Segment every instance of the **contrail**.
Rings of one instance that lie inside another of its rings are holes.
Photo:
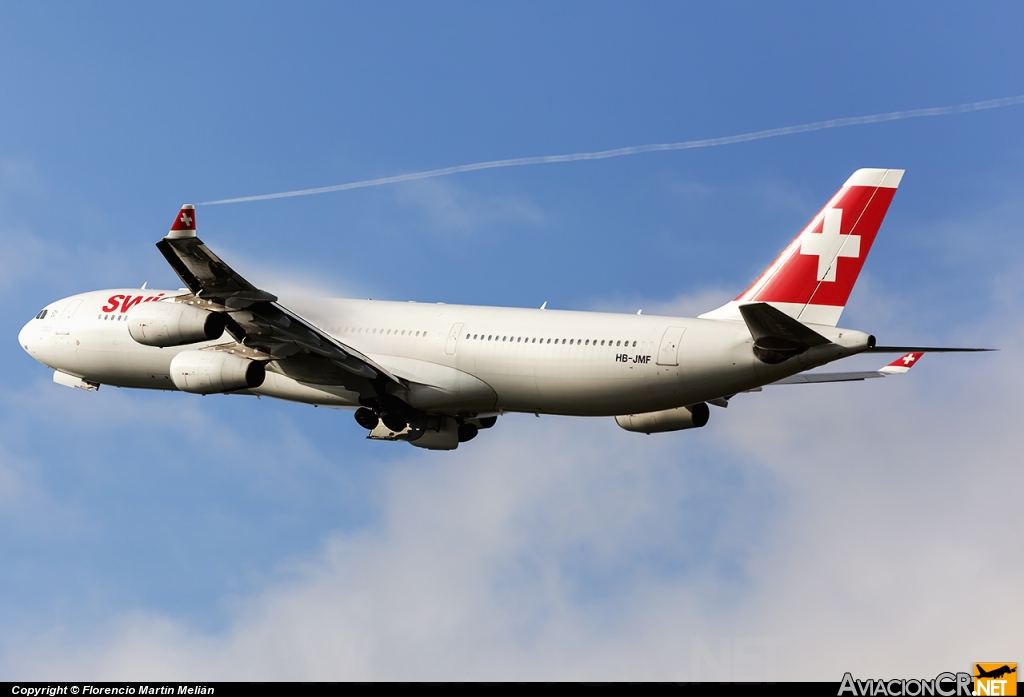
[[[425,179],[482,170],[533,165],[605,159],[652,152],[671,151],[712,147],[835,128],[932,116],[940,116],[999,108],[1024,103],[1024,95],[971,103],[835,119],[758,131],[723,137],[668,143],[640,145],[600,151],[506,159],[474,163],[315,188],[210,201],[199,205],[217,205],[268,200],[343,191]]]

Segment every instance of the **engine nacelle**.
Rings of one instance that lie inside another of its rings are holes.
[[[646,413],[616,416],[616,422],[622,428],[628,431],[643,433],[647,434],[703,427],[709,421],[710,411],[707,403],[699,403],[691,406]]]
[[[266,372],[264,363],[251,360],[225,351],[199,350],[188,350],[177,354],[170,362],[170,374],[173,384],[181,391],[200,394],[220,393],[259,387],[265,380]]]
[[[222,313],[208,311],[177,302],[150,302],[140,304],[130,309],[127,315],[128,329],[132,338],[140,344],[156,347],[170,347],[217,339],[223,334],[228,318]]]

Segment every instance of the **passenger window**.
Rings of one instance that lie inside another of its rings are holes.
[[[618,346],[620,346],[621,345],[621,341],[617,341],[615,345]]]
[[[521,343],[522,339],[522,337],[518,337],[516,341],[518,342],[516,343]]]
[[[635,341],[633,341],[632,346],[635,347],[637,346],[637,342]]]
[[[471,335],[469,334],[467,334],[466,337],[467,340],[469,340]]]
[[[490,341],[492,340],[492,335],[488,335],[487,340]]]
[[[507,340],[507,336],[503,336],[502,339],[503,343],[504,342]]]

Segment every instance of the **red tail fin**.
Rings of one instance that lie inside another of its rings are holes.
[[[755,302],[767,302],[802,322],[836,326],[904,172],[891,169],[862,169],[855,172],[842,187],[750,288],[733,301],[700,317],[712,319],[739,318],[738,305]]]

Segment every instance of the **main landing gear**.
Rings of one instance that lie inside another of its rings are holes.
[[[368,438],[376,440],[405,440],[414,445],[431,449],[454,449],[460,443],[469,441],[476,437],[480,430],[492,427],[496,422],[496,416],[466,419],[441,415],[431,415],[416,411],[408,413],[395,410],[377,410],[366,407],[362,407],[356,410],[354,417],[358,424],[369,431]]]

